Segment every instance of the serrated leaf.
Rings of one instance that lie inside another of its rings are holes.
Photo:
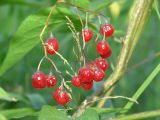
[[[36,111],[31,108],[20,108],[18,109],[12,109],[0,111],[0,114],[4,115],[7,119],[16,118],[20,118],[33,115],[35,112]]]
[[[2,100],[11,101],[15,101],[13,102],[17,101],[16,98],[15,98],[8,93],[2,88],[0,86],[0,99]]]
[[[38,120],[69,120],[68,116],[63,112],[62,111],[58,111],[56,108],[49,106],[43,106],[42,110],[41,110],[39,115]]]
[[[97,110],[91,109],[93,108],[90,108],[86,109],[84,113],[79,117],[75,120],[99,120],[99,117],[96,111]]]

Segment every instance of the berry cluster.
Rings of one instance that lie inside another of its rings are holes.
[[[93,86],[93,81],[98,82],[104,79],[105,75],[105,72],[108,68],[108,64],[107,60],[106,60],[102,58],[98,58],[93,62],[88,63],[86,67],[80,68],[79,71],[78,75],[73,77],[72,79],[72,83],[75,87],[79,87],[82,86],[82,88],[86,90],[90,90]]]
[[[80,86],[85,90],[90,90],[93,86],[93,81],[98,82],[103,80],[105,76],[105,72],[108,68],[108,63],[106,59],[104,58],[107,58],[111,56],[112,52],[112,50],[108,43],[104,40],[97,42],[96,46],[96,50],[99,55],[101,56],[101,58],[97,58],[96,60],[89,63],[84,67],[80,68],[79,71],[78,75],[74,76],[72,79],[72,84],[76,87],[80,87]],[[114,29],[112,25],[110,24],[103,24],[102,26],[101,24],[100,32],[103,36],[108,37],[113,35]],[[86,28],[82,30],[82,35],[85,41],[85,42],[89,42],[92,38],[93,37],[93,33],[91,29]]]
[[[111,48],[105,39],[105,38],[110,37],[113,35],[114,29],[112,25],[110,24],[101,24],[99,33],[103,36],[103,40],[96,42],[96,51],[100,56],[100,57],[95,59],[95,60],[90,62],[86,64],[84,61],[83,67],[81,66],[78,71],[78,73],[74,73],[74,75],[69,74],[72,78],[70,82],[76,87],[81,87],[85,90],[89,90],[92,89],[93,85],[94,82],[98,82],[103,80],[105,76],[105,72],[108,68],[108,60],[107,62],[106,58],[110,57],[112,53],[112,49]],[[69,89],[67,84],[63,77],[62,73],[59,71],[55,64],[47,55],[56,55],[54,54],[60,55],[61,58],[64,59],[58,52],[59,48],[59,44],[58,40],[54,37],[50,37],[46,42],[44,46],[45,54],[45,58],[49,60],[51,62],[55,69],[58,74],[60,74],[61,80],[61,85],[58,87],[56,89],[53,93],[52,97],[58,104],[62,105],[66,105],[71,99],[70,93],[66,91],[69,90]],[[35,72],[32,76],[32,86],[37,89],[42,89],[47,87],[50,88],[54,87],[57,83],[58,77],[55,76],[57,75],[53,75],[51,71],[50,71],[49,75],[47,75],[41,71],[38,69],[40,69],[40,65],[43,60],[42,58],[38,66],[37,72]],[[86,25],[86,27],[82,29],[82,34],[81,34],[84,43],[88,43],[93,38],[93,34],[92,30],[88,28],[88,25]]]
[[[57,82],[57,80],[56,76],[51,73],[48,75],[47,75],[44,73],[40,71],[35,72],[32,76],[32,86],[37,89],[41,89],[46,87],[51,88],[55,86]],[[59,87],[58,87],[53,94],[53,98],[58,104],[63,105],[64,105],[70,101],[70,97],[68,93],[66,91],[63,86]],[[45,45],[46,50],[49,55],[54,55],[56,51],[57,52],[59,48],[59,44],[57,39],[52,37],[48,39]]]

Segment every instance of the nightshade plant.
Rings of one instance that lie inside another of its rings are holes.
[[[32,86],[37,89],[42,89],[46,87],[50,88],[55,86],[57,81],[57,77],[54,75],[52,75],[52,68],[50,71],[49,75],[47,75],[41,71],[40,72],[40,67],[44,59],[46,59],[52,64],[51,68],[53,67],[56,71],[60,77],[61,84],[60,85],[55,91],[53,94],[53,98],[57,103],[61,105],[65,105],[71,101],[72,97],[71,95],[72,91],[71,89],[67,83],[70,82],[76,87],[81,87],[85,90],[90,90],[93,88],[94,82],[98,82],[103,80],[105,77],[105,73],[108,68],[108,61],[105,59],[110,57],[112,53],[112,50],[110,46],[107,41],[108,37],[112,37],[114,33],[114,29],[113,25],[108,23],[107,17],[104,16],[99,13],[96,14],[92,19],[96,17],[99,21],[98,29],[98,33],[93,33],[92,30],[89,25],[89,13],[90,15],[94,14],[90,11],[85,11],[86,16],[85,19],[85,24],[83,23],[83,19],[80,15],[79,9],[76,7],[73,8],[76,9],[77,13],[77,17],[78,17],[81,24],[81,31],[77,31],[71,19],[66,15],[63,16],[66,17],[67,22],[66,24],[70,30],[75,41],[77,48],[78,52],[76,53],[75,51],[75,56],[77,59],[79,68],[77,72],[68,61],[59,52],[59,46],[60,46],[57,38],[53,36],[53,34],[48,38],[46,42],[45,42],[41,38],[44,49],[45,56],[40,60],[37,70],[32,76]],[[71,72],[70,73],[67,69],[65,74],[68,74],[70,78],[71,76],[71,81],[66,81],[64,77],[64,73],[63,73],[59,70],[57,65],[55,63],[50,57],[50,56],[58,55],[63,61],[64,63],[68,65],[71,70]],[[86,55],[86,48],[92,39],[94,40],[94,43],[96,47],[96,49],[95,53],[97,52],[98,53],[100,57],[93,60],[86,61],[86,58],[90,57]],[[48,18],[49,20],[50,16],[54,11],[52,11],[55,7],[53,7],[50,13]],[[95,34],[98,37],[93,39],[93,38]],[[102,18],[104,19],[105,23],[102,23]],[[44,30],[41,34],[43,35]],[[91,25],[93,24],[92,22]]]
[[[127,72],[128,64],[142,32],[142,31],[151,11],[152,5],[159,16],[159,11],[157,6],[158,0],[134,0],[129,16],[129,20],[123,23],[124,18],[120,23],[109,12],[103,11],[104,7],[108,11],[108,8],[118,14],[117,10],[122,8],[120,1],[116,1],[102,0],[102,4],[99,0],[78,0],[72,1],[58,0],[49,8],[42,4],[43,9],[37,13],[26,18],[19,28],[11,41],[6,57],[0,67],[0,76],[2,75],[17,62],[21,60],[28,52],[29,54],[24,59],[23,70],[18,72],[14,69],[16,74],[24,78],[21,82],[23,87],[16,86],[16,89],[12,89],[12,82],[7,81],[7,85],[1,85],[8,91],[13,91],[14,94],[9,94],[0,87],[0,100],[7,101],[0,104],[0,120],[14,119],[27,120],[34,120],[38,118],[38,120],[67,120],[71,119],[76,120],[135,120],[158,117],[160,116],[160,110],[151,111],[151,112],[138,113],[127,115],[134,104],[141,107],[141,100],[138,105],[139,100],[138,99],[160,71],[160,65],[158,64],[150,75],[144,81],[140,87],[136,83],[139,79],[139,76],[134,76],[135,81],[131,81],[130,78],[125,80],[129,81],[131,86],[135,88],[135,83],[138,89],[130,99],[129,94],[124,94],[124,88],[126,92],[134,92],[132,88],[128,85],[123,83],[123,87],[119,89],[119,80],[124,74],[128,76]],[[30,2],[26,0],[21,1],[17,0],[1,0],[0,5],[11,3],[31,6]],[[31,4],[36,10],[42,5],[36,4]],[[7,77],[1,79],[6,79],[10,77],[10,72],[7,72]],[[125,3],[123,10],[130,7]],[[121,104],[119,109],[114,102]],[[119,92],[112,93],[115,88]],[[15,79],[14,84],[17,78],[15,76],[10,79]],[[122,102],[127,102],[127,104],[123,106]],[[120,11],[123,13],[121,17],[123,17],[124,11]],[[114,6],[115,10],[110,8]],[[158,57],[159,53],[154,56]],[[0,35],[0,43],[1,41],[1,33]],[[4,58],[0,57],[0,61]]]

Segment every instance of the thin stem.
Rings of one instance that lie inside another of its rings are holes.
[[[139,103],[134,99],[123,96],[106,96],[104,97],[95,99],[86,103],[87,104],[91,103],[96,102],[103,99],[119,99],[119,98],[128,100],[132,102],[135,102],[137,104]]]
[[[64,79],[64,78],[61,72],[57,67],[55,63],[48,57],[44,57],[52,64],[56,71],[58,73],[62,80]]]
[[[49,20],[51,16],[51,15],[55,8],[56,8],[57,4],[55,4],[51,9],[50,13],[49,14],[45,23],[45,25],[42,30],[40,34],[40,39],[42,44],[44,48],[45,57],[46,55],[47,57],[47,53],[44,41],[43,39],[43,35],[45,31],[48,26]],[[58,1],[57,0],[57,2],[58,2]]]
[[[40,61],[37,68],[37,71],[40,71],[40,67],[45,57],[45,55]]]
[[[98,32],[96,39],[95,38],[95,42],[97,42],[100,35]]]
[[[82,59],[81,59],[83,55],[81,46],[80,42],[79,33],[77,33],[77,32],[72,21],[71,20],[68,16],[65,16],[68,21],[68,23],[67,24],[69,29],[71,30],[72,34],[73,37],[76,42],[79,52],[79,54],[78,55],[74,52],[77,58],[77,55],[78,57],[78,59],[80,66],[81,64]]]
[[[64,62],[64,64],[67,64],[74,74],[76,74],[73,69],[72,67],[67,60],[67,59],[64,58],[59,52],[55,51],[55,52]]]
[[[99,14],[98,16],[98,20],[101,26],[102,23],[101,20],[101,16]]]
[[[66,74],[67,74],[71,77],[75,76],[71,74],[66,70]]]
[[[104,42],[106,37],[104,33],[103,38],[102,42],[103,41]]]
[[[80,21],[82,28],[84,28],[84,24],[82,19],[79,13],[79,9],[78,11],[77,7],[75,7],[76,11]]]
[[[86,12],[86,19],[85,28],[88,28],[88,12]]]

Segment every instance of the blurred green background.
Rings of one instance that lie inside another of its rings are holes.
[[[37,90],[33,89],[31,85],[31,78],[32,74],[36,71],[38,63],[43,56],[43,49],[40,43],[24,56],[23,59],[19,61],[10,69],[1,76],[0,77],[0,86],[4,89],[9,93],[16,97],[19,100],[16,102],[11,102],[3,100],[0,100],[0,110],[15,108],[32,107],[38,109],[45,104],[56,105],[52,99],[52,93],[55,88],[51,89]],[[152,12],[144,29],[131,59],[129,63],[128,69],[123,77],[117,85],[112,95],[119,95],[131,97],[155,67],[160,61],[160,20],[157,15],[155,8],[155,6],[153,6]],[[53,5],[55,1],[53,0],[26,0],[19,2],[21,0],[12,0],[2,1],[0,3],[0,64],[1,66],[8,52],[9,46],[14,36],[16,31],[24,19],[30,15],[36,14],[40,11]],[[116,64],[117,56],[122,45],[114,40],[120,40],[125,34],[127,27],[129,16],[130,10],[134,1],[130,0],[103,0],[101,1],[97,0],[93,0],[90,4],[84,0],[80,1],[87,5],[88,9],[94,10],[99,7],[101,13],[110,18],[110,22],[114,25],[116,31],[120,31],[112,38],[109,38],[109,42],[113,50],[113,54],[109,61],[113,66]],[[150,110],[159,109],[160,107],[160,75],[158,75],[149,86],[138,100],[139,104],[134,106],[130,112],[131,113]],[[63,26],[66,24],[63,24],[58,26],[53,30],[50,28],[54,35],[59,39],[60,43],[60,51],[68,60],[75,67],[75,58],[73,55],[72,49],[74,44],[73,39],[68,28],[64,30]],[[87,92],[81,89],[76,89],[71,85],[74,90],[73,97],[73,102],[70,103],[70,106],[73,107],[78,104],[87,96],[99,89],[99,85],[104,83],[96,83],[92,91]],[[127,101],[121,99],[118,99],[110,101],[105,105],[116,107],[123,107]],[[87,55],[89,60],[98,57],[93,46],[94,46],[93,40],[88,47]],[[64,72],[64,66],[62,61],[57,57],[51,58],[56,62],[58,67]],[[46,62],[44,62],[40,68],[46,73],[50,72],[49,71],[50,65]],[[111,66],[110,69],[107,73],[107,77],[112,71]],[[93,18],[91,22],[95,23],[98,21]],[[106,6],[103,6],[102,2],[106,3]],[[72,78],[66,77],[69,81]],[[25,118],[25,120],[31,119],[33,118]],[[45,37],[47,40],[47,35]]]

